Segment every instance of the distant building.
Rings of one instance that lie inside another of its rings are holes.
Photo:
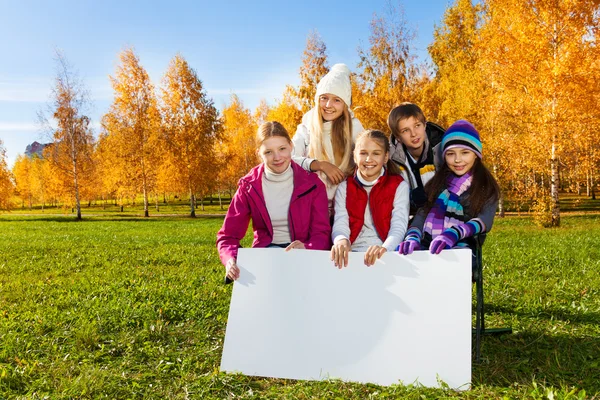
[[[25,154],[29,157],[31,157],[35,154],[41,157],[44,149],[45,148],[50,145],[50,143],[46,144],[42,144],[36,141],[35,141],[29,145],[26,146]]]

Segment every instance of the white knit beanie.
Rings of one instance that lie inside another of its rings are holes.
[[[315,100],[317,105],[319,102],[319,98],[321,95],[329,93],[339,97],[345,102],[348,107],[351,105],[351,88],[350,77],[351,73],[348,67],[344,64],[340,63],[333,65],[329,72],[323,77],[317,85]]]

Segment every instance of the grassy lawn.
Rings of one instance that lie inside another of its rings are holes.
[[[213,242],[223,219],[167,217],[143,219],[111,214],[78,222],[60,215],[26,216],[9,213],[0,217],[0,398],[300,398],[400,398],[600,398],[600,215],[563,215],[560,229],[536,228],[528,219],[515,217],[498,220],[484,247],[485,277],[488,327],[512,325],[513,335],[483,338],[482,364],[473,366],[473,390],[461,394],[450,390],[399,386],[385,387],[331,381],[313,382],[268,379],[218,373],[232,286],[222,285],[223,272]]]

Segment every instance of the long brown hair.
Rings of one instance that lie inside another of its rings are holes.
[[[370,139],[376,142],[388,155],[388,159],[386,165],[386,171],[388,175],[400,175],[400,171],[397,165],[391,160],[390,149],[390,144],[388,139],[384,132],[377,130],[365,130],[357,137],[355,145],[355,150],[357,149],[360,142],[367,139]]]
[[[469,206],[469,214],[474,216],[479,214],[487,203],[493,201],[498,201],[500,194],[500,189],[498,183],[479,157],[477,157],[472,168],[473,172],[473,177],[471,185],[467,192],[467,199]],[[443,164],[430,181],[425,186],[425,191],[428,195],[428,201],[424,207],[426,212],[430,211],[439,195],[447,188],[447,180],[453,173],[444,160]]]

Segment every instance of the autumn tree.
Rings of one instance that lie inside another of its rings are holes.
[[[477,124],[478,120],[478,112],[481,106],[480,101],[483,85],[477,47],[481,20],[481,4],[474,5],[471,0],[458,0],[446,10],[441,25],[435,27],[433,35],[435,41],[427,48],[435,67],[436,97],[441,100],[440,109],[436,119],[444,126],[448,126],[458,119],[466,119]]]
[[[122,51],[119,56],[120,64],[117,68],[115,75],[110,77],[115,96],[113,103],[102,121],[103,128],[107,136],[106,140],[112,142],[109,147],[114,151],[117,157],[115,168],[129,186],[142,193],[144,206],[144,216],[149,217],[149,196],[156,183],[156,173],[160,148],[160,119],[154,87],[146,71],[142,66],[138,57],[131,47]]]
[[[288,93],[284,92],[283,97],[277,104],[270,108],[267,114],[267,121],[277,121],[283,125],[291,136],[295,134],[297,127],[301,122],[303,116],[302,111],[297,108],[293,100]]]
[[[21,200],[22,208],[24,208],[26,202],[30,210],[32,209],[34,192],[32,182],[32,163],[29,157],[22,155],[18,155],[13,166],[12,173],[14,177],[16,186],[16,191],[18,196]]]
[[[212,172],[215,165],[214,145],[220,133],[220,123],[218,112],[214,106],[212,99],[208,98],[201,82],[196,73],[182,56],[177,55],[171,61],[163,79],[162,98],[163,135],[171,154],[172,170],[182,186],[186,188],[190,197],[190,216],[195,218],[196,194],[202,192],[206,192],[210,185],[215,180]]]
[[[69,197],[73,201],[77,219],[81,220],[81,192],[86,176],[92,167],[91,158],[94,146],[94,137],[90,126],[91,120],[85,113],[90,105],[88,93],[83,84],[63,54],[57,51],[56,58],[56,75],[54,85],[52,89],[52,102],[47,113],[39,112],[38,117],[43,128],[48,132],[52,132],[51,136],[53,140],[50,155],[50,161],[60,174]],[[50,123],[50,119],[54,120],[54,124]]]
[[[593,31],[597,30],[598,3],[592,0],[581,0],[573,1],[559,0],[550,2],[542,0],[510,1],[488,0],[486,22],[482,35],[487,41],[482,56],[488,59],[489,64],[494,66],[494,82],[497,88],[514,100],[511,106],[518,111],[518,123],[524,126],[525,135],[518,145],[534,157],[539,154],[544,158],[532,166],[532,175],[549,183],[549,201],[551,212],[551,226],[558,226],[560,222],[559,197],[559,167],[561,155],[573,144],[571,139],[573,131],[581,120],[580,103],[590,96],[588,84],[593,73],[593,63],[597,61],[588,56],[594,51]],[[506,120],[509,124],[517,121]]]
[[[303,115],[313,107],[317,84],[325,74],[329,71],[327,53],[327,49],[325,44],[316,30],[309,33],[302,59],[302,65],[299,72],[300,76],[300,86],[296,89],[290,86],[287,87],[284,96],[286,102],[293,100],[297,101],[297,106]]]
[[[270,110],[270,107],[265,99],[261,99],[258,106],[257,106],[253,115],[254,122],[258,125],[262,124],[264,122],[268,121],[268,114]]]
[[[357,75],[358,80],[354,94],[353,103],[355,107],[355,113],[365,127],[387,131],[387,115],[392,108],[404,101],[411,101],[410,95],[411,91],[409,86],[414,57],[412,53],[411,44],[414,38],[414,33],[408,26],[401,3],[395,5],[388,1],[386,10],[383,16],[374,15],[370,25],[369,49],[358,48],[358,52],[360,60],[358,67],[360,71]]]
[[[256,149],[255,138],[257,127],[249,110],[245,108],[240,99],[235,94],[231,96],[231,103],[222,111],[223,129],[223,138],[220,148],[221,157],[226,162],[219,175],[219,178],[222,184],[230,189],[235,187],[239,179],[247,173],[250,169],[256,165],[258,161]]]
[[[12,175],[7,165],[6,158],[6,153],[2,142],[0,139],[0,209],[11,209],[11,198],[14,192],[14,186],[12,180]]]
[[[51,169],[50,161],[34,153],[31,157],[31,164],[30,166],[32,191],[36,194],[36,198],[40,201],[42,211],[44,210],[46,202],[48,199],[48,183],[50,179]]]

